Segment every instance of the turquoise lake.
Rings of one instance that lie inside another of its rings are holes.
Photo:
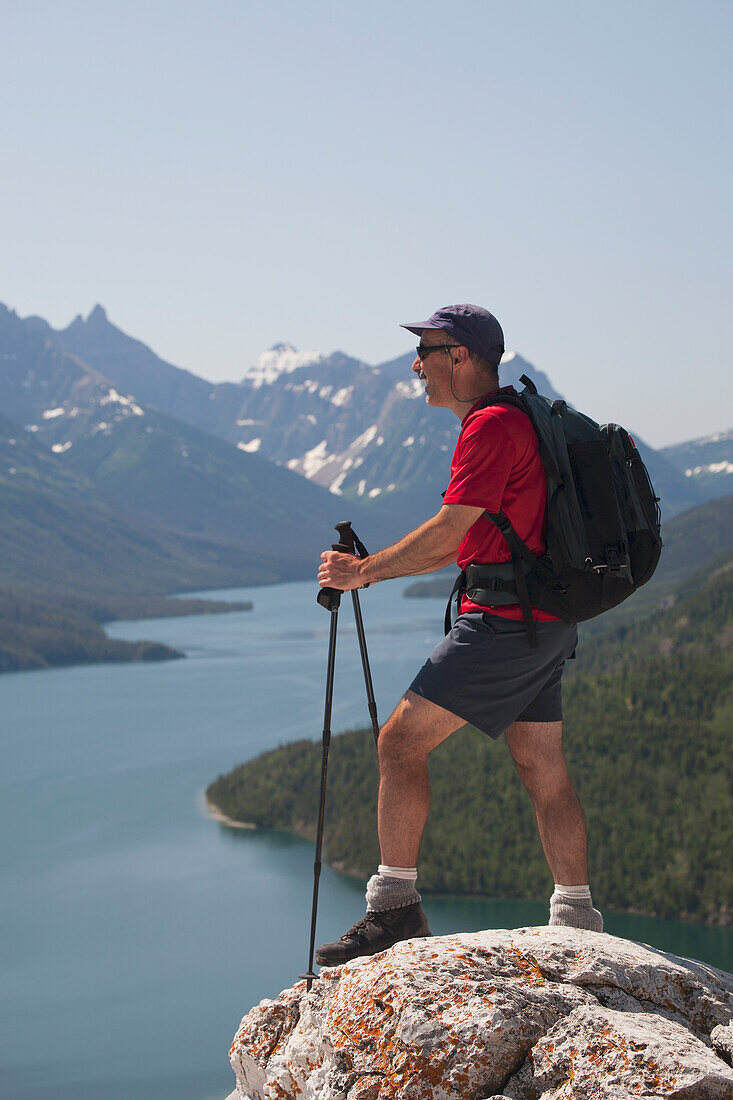
[[[330,615],[317,606],[312,582],[228,591],[221,598],[253,600],[253,612],[112,624],[108,632],[116,638],[161,640],[186,652],[186,660],[143,665],[102,665],[0,676],[3,718],[0,818],[2,823],[0,942],[2,973],[0,996],[0,1098],[16,1100],[223,1100],[235,1085],[226,1054],[241,1017],[261,998],[278,996],[307,966],[313,867],[313,845],[286,835],[225,828],[207,817],[201,793],[212,778],[264,750],[304,736],[320,740]],[[394,581],[360,594],[380,717],[386,716],[441,633],[442,601],[400,599],[406,581]],[[603,911],[607,931],[733,970],[733,931]],[[434,933],[547,923],[547,903],[424,898]],[[363,678],[349,598],[341,604],[332,730],[368,724]],[[363,884],[323,869],[317,942],[336,937],[363,913]]]

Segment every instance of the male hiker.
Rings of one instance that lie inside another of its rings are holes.
[[[585,817],[569,778],[562,751],[561,679],[564,662],[573,654],[577,638],[576,627],[533,608],[539,645],[530,647],[520,605],[475,604],[464,595],[457,621],[420,671],[380,732],[378,826],[382,864],[366,885],[367,914],[337,941],[317,948],[316,962],[327,967],[388,948],[403,939],[431,935],[416,887],[418,851],[430,804],[427,758],[430,752],[468,722],[494,739],[504,733],[518,771],[532,801],[544,852],[555,882],[548,923],[602,931],[602,915],[593,907],[588,883]],[[507,562],[511,555],[501,532],[483,513],[503,511],[534,554],[542,555],[546,481],[530,419],[516,407],[495,404],[481,409],[481,400],[499,389],[498,366],[505,347],[502,329],[494,315],[476,305],[453,305],[438,310],[425,322],[402,325],[421,339],[412,369],[424,383],[428,405],[449,408],[462,420],[449,485],[438,513],[392,546],[365,559],[333,551],[323,552],[318,584],[345,591],[382,580],[432,571],[456,561],[462,569],[468,562]]]

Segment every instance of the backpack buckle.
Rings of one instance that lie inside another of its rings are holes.
[[[625,563],[622,559],[617,547],[606,547],[605,551],[606,555],[608,572],[614,573],[618,573],[625,567]]]
[[[505,513],[501,512],[491,514],[487,512],[486,515],[490,516],[495,524],[499,531],[503,534],[511,530],[511,524]]]

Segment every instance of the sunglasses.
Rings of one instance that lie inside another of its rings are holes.
[[[436,351],[442,351],[454,349],[462,345],[444,345],[428,346],[421,343],[416,348],[416,353],[420,360],[424,361],[429,354]]]

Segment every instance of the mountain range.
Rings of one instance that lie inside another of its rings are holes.
[[[202,565],[213,566],[229,584],[261,583],[306,575],[340,516],[328,491],[256,454],[251,454],[151,406],[63,345],[46,323],[35,317],[24,321],[0,307],[0,403],[5,417],[0,426],[0,453],[7,457],[0,467],[0,489],[9,499],[17,492],[26,500],[25,511],[42,533],[49,509],[46,496],[32,504],[31,492],[48,494],[68,513],[91,514],[90,526],[106,527],[113,516],[135,542],[161,541],[162,569],[151,584],[143,570],[133,587],[139,592],[160,592],[180,584],[179,570],[171,567],[169,580],[161,582],[168,566],[175,567],[175,554],[185,550]],[[90,529],[76,547],[94,570],[98,559],[95,532]],[[186,587],[206,584],[206,569],[197,569]],[[86,565],[78,570],[80,582],[88,584]],[[9,578],[4,563],[0,563],[0,582]],[[120,556],[126,560],[128,549],[120,541]],[[107,574],[107,583],[115,584],[114,569]],[[177,552],[165,548],[173,540]],[[47,534],[54,538],[53,523]]]
[[[238,383],[211,383],[160,359],[152,350],[114,326],[99,305],[84,320],[80,315],[64,330],[54,330],[40,318],[19,319],[5,309],[0,317],[0,339],[12,327],[25,332],[24,366],[33,340],[43,339],[46,351],[40,362],[12,380],[0,379],[0,394],[6,414],[24,425],[79,470],[105,481],[105,492],[112,490],[108,461],[99,464],[103,451],[116,451],[115,442],[80,446],[92,436],[116,437],[121,420],[147,419],[127,431],[137,442],[127,441],[125,452],[140,447],[140,463],[150,463],[150,448],[143,447],[143,435],[176,434],[166,450],[177,477],[188,481],[184,464],[193,465],[183,424],[226,442],[251,459],[260,458],[300,475],[338,497],[365,522],[370,541],[376,544],[421,522],[438,508],[459,423],[448,410],[430,409],[423,399],[423,385],[411,374],[412,353],[374,366],[339,351],[326,355],[281,344],[264,353]],[[658,451],[634,435],[651,473],[667,517],[730,490],[726,474],[733,469],[730,431]],[[527,374],[549,398],[561,397],[545,374],[513,351],[502,361],[501,382],[518,386],[521,374]],[[140,502],[142,483],[128,484],[126,498],[122,484],[127,475],[119,468],[115,483],[120,503]],[[217,532],[242,531],[234,516],[221,517],[212,500],[208,512]],[[157,511],[161,493],[142,494]],[[182,516],[166,510],[165,520],[179,526]],[[170,419],[166,423],[152,416],[154,411]],[[206,444],[199,436],[195,451]],[[320,511],[313,496],[310,508]]]
[[[132,594],[309,576],[320,550],[331,541],[333,523],[348,517],[370,547],[385,544],[438,510],[459,423],[449,411],[427,407],[422,385],[411,371],[412,354],[373,366],[339,351],[326,355],[281,344],[264,353],[239,382],[212,383],[159,358],[151,349],[113,325],[100,305],[59,331],[37,316],[23,319],[0,304],[0,489],[6,519],[0,583],[30,581],[72,587],[74,574],[83,588],[118,586]],[[636,437],[660,496],[665,519],[728,490],[731,432],[655,452]],[[526,373],[547,397],[560,397],[546,375],[512,351],[502,360],[501,383],[518,385]],[[60,538],[59,531],[75,529],[75,538]]]

